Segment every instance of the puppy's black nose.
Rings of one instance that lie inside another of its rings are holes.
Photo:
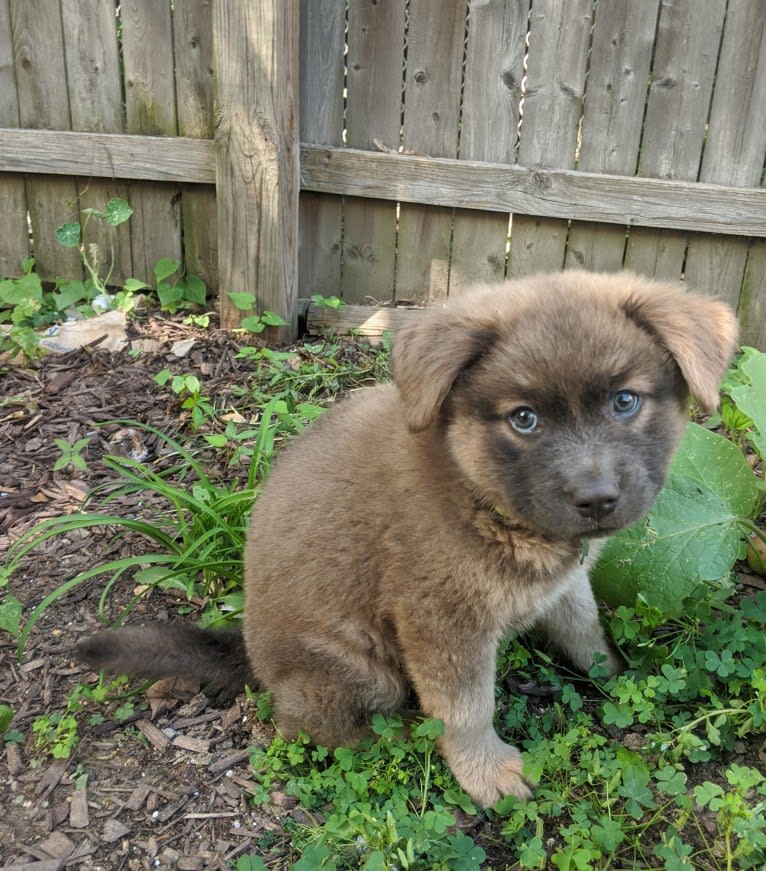
[[[619,493],[615,484],[611,481],[599,480],[577,487],[572,493],[572,500],[579,513],[584,517],[598,521],[614,511],[619,500]]]

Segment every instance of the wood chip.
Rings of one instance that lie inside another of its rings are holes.
[[[183,855],[179,856],[175,867],[181,871],[201,871],[205,867],[203,858],[199,856],[192,856]]]
[[[63,801],[50,808],[47,813],[46,827],[48,832],[52,832],[67,821],[69,817],[70,807],[70,802]]]
[[[215,711],[211,711],[194,717],[179,717],[173,720],[170,725],[174,730],[179,730],[202,724],[208,723],[222,718],[220,712]]]
[[[113,843],[126,835],[130,832],[130,828],[118,819],[112,818],[105,821],[102,836],[102,841],[106,843]]]
[[[238,723],[242,715],[241,705],[236,701],[228,710],[224,712],[221,718],[221,726],[224,731],[230,728],[235,724]]]
[[[19,749],[17,745],[13,743],[7,743],[5,746],[6,758],[6,762],[10,776],[15,777],[21,773],[24,769],[24,768]]]
[[[69,759],[60,759],[54,761],[48,768],[43,775],[35,789],[35,795],[45,798],[59,783],[69,763]]]
[[[47,660],[44,658],[37,658],[19,666],[20,671],[25,674],[29,673],[42,667],[46,664]]]
[[[197,738],[184,735],[177,735],[172,742],[173,746],[182,749],[197,753],[205,753],[209,752],[210,740]]]
[[[248,760],[251,754],[249,750],[245,749],[235,752],[219,759],[209,765],[208,770],[214,774],[222,772],[234,767]]]
[[[89,824],[89,814],[86,789],[77,789],[72,793],[69,817],[70,826],[74,828],[86,828]]]
[[[144,719],[141,719],[136,722],[136,726],[153,745],[159,750],[164,752],[170,744],[168,737],[155,725]]]
[[[143,784],[134,788],[125,804],[125,807],[130,810],[135,811],[139,810],[145,802],[151,790],[151,788],[147,785]]]
[[[36,845],[52,858],[64,860],[74,852],[75,844],[71,839],[61,832],[53,832],[43,841]]]
[[[36,861],[36,862],[7,865],[3,865],[3,871],[60,871],[64,866],[64,861],[59,859],[50,859],[52,860]]]

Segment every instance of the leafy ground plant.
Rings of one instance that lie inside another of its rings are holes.
[[[81,211],[81,221],[64,224],[56,230],[56,239],[63,247],[77,249],[86,275],[85,279],[57,279],[48,289],[34,270],[35,260],[29,257],[22,265],[23,277],[0,279],[0,325],[6,325],[5,331],[0,334],[0,347],[31,357],[38,353],[38,331],[72,317],[87,317],[112,309],[131,312],[135,306],[138,293],[149,290],[149,285],[134,278],[126,279],[121,288],[113,287],[116,229],[130,219],[134,209],[124,200],[116,197],[110,199],[103,209],[87,208]],[[191,274],[182,274],[180,261],[163,258],[153,268],[156,293],[162,310],[170,313],[205,305],[207,288],[200,278]],[[106,242],[87,241],[88,230],[95,223],[101,230]],[[198,325],[206,325],[203,315],[190,315]]]
[[[297,871],[319,868],[376,871],[398,867],[479,871],[486,857],[484,850],[469,837],[455,828],[457,810],[474,815],[477,809],[455,785],[450,773],[435,751],[435,741],[443,732],[443,723],[431,719],[414,724],[407,731],[400,717],[387,718],[376,714],[372,726],[374,734],[355,749],[339,748],[331,755],[326,748],[311,746],[306,735],[291,743],[277,737],[267,749],[255,753],[252,763],[261,785],[253,800],[268,805],[272,786],[278,784],[300,800],[302,806],[314,816],[316,826],[291,826],[287,833],[290,841],[289,850],[301,856],[291,867]],[[244,863],[242,867],[267,867]]]

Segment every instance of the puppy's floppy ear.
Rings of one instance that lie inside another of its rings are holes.
[[[394,376],[404,403],[409,427],[412,431],[424,431],[433,421],[459,373],[485,353],[498,337],[493,331],[456,312],[447,310],[433,310],[425,313],[402,329],[395,339],[392,357]]]
[[[738,334],[738,323],[731,309],[722,302],[700,294],[688,293],[676,285],[665,285],[646,282],[631,289],[623,305],[624,310],[628,316],[655,336],[657,340],[675,359],[692,394],[706,411],[713,411],[718,405],[720,383],[735,350]]]

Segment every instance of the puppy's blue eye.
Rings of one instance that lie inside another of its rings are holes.
[[[632,391],[626,390],[621,390],[614,395],[612,403],[613,413],[618,417],[629,417],[636,413],[640,407],[641,401],[638,395]]]
[[[528,407],[519,407],[509,414],[509,420],[512,427],[518,432],[522,434],[527,434],[532,432],[538,427],[538,417],[533,410]]]

